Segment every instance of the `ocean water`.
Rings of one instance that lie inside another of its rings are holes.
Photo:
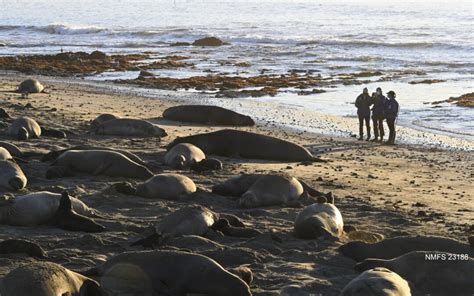
[[[385,91],[394,90],[401,105],[399,124],[474,141],[474,110],[446,104],[436,108],[427,103],[474,91],[474,26],[473,2],[469,0],[453,1],[441,0],[427,1],[421,0],[355,1],[329,0],[295,1],[291,0],[233,1],[178,0],[174,1],[144,0],[0,0],[0,55],[55,53],[61,51],[86,51],[101,50],[108,53],[151,52],[158,56],[176,54],[189,56],[195,68],[155,71],[160,76],[184,77],[196,75],[206,75],[210,72],[232,75],[258,75],[263,68],[269,73],[282,74],[294,69],[315,72],[325,75],[377,70],[386,73],[406,73],[391,81],[367,84],[371,92],[380,85]],[[325,93],[299,97],[294,90],[287,90],[275,97],[258,99],[285,103],[334,115],[355,116],[355,108],[352,104],[363,85],[328,87]],[[216,48],[172,47],[171,42],[189,42],[205,36],[217,36],[232,45]],[[136,77],[138,72],[106,73],[89,79],[99,80]],[[411,85],[410,81],[435,78],[447,81],[442,83]],[[223,61],[248,62],[251,66],[246,68],[224,65]],[[426,75],[406,74],[422,70]]]

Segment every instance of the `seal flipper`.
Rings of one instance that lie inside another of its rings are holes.
[[[104,226],[97,223],[91,219],[76,213],[73,211],[71,200],[68,192],[63,192],[61,197],[60,204],[56,213],[55,218],[55,224],[60,228],[66,230],[74,231],[95,232],[102,232],[106,230]]]

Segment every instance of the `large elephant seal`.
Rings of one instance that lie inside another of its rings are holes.
[[[19,140],[26,140],[32,138],[39,138],[41,135],[41,127],[36,121],[31,118],[27,117],[19,117],[13,121],[9,127],[6,132],[7,135]]]
[[[43,259],[47,257],[46,252],[37,244],[33,242],[25,240],[19,239],[8,239],[0,242],[0,254],[6,254],[17,253],[25,254],[29,256],[38,258]]]
[[[227,129],[218,131],[207,133],[184,137],[178,137],[166,148],[168,150],[180,143],[190,143],[200,148],[207,155],[211,154],[229,157],[237,157],[253,159],[259,159],[294,162],[299,161],[320,161],[320,159],[316,158],[305,148],[299,145],[273,137],[250,132]]]
[[[164,159],[164,163],[172,168],[181,169],[185,167],[189,167],[196,163],[201,161],[206,158],[204,152],[199,148],[194,145],[187,143],[180,143],[171,148],[165,155]]]
[[[470,257],[474,257],[474,248],[467,244],[465,244],[449,238],[433,236],[401,236],[399,237],[390,238],[379,242],[370,244],[360,241],[352,241],[340,247],[339,250],[346,256],[358,262],[368,258],[391,259],[413,251],[436,251],[463,254],[468,254]]]
[[[67,151],[74,150],[99,150],[112,151],[120,153],[127,157],[133,161],[141,165],[145,166],[147,164],[141,158],[134,154],[126,150],[116,149],[107,147],[87,145],[78,145],[80,146],[76,146],[69,148],[60,150],[52,151],[44,155],[41,159],[43,161],[51,161],[55,160],[62,154]]]
[[[119,294],[140,295],[183,295],[194,294],[240,296],[251,296],[250,287],[237,276],[229,272],[216,262],[206,256],[180,251],[153,250],[155,251],[128,252],[122,253],[108,260],[103,264],[84,274],[100,276],[100,282],[103,289],[115,295]]]
[[[91,279],[63,267],[55,263],[49,262],[32,262],[17,268],[10,272],[3,280],[0,290],[2,296],[58,296],[100,296],[104,295],[98,283]]]
[[[241,197],[245,193],[261,178],[265,176],[274,176],[268,178],[272,179],[293,180],[291,176],[280,174],[267,175],[265,174],[242,174],[237,176],[232,177],[221,183],[213,186],[212,191],[213,193],[225,196]],[[304,190],[304,192],[312,196],[318,196],[322,195],[322,193],[312,188],[302,180],[297,180]],[[296,182],[294,182],[295,186],[299,187]]]
[[[397,274],[385,268],[379,267],[365,271],[348,283],[341,293],[341,296],[411,296],[411,291],[408,282]]]
[[[120,118],[106,121],[95,127],[91,131],[96,134],[101,135],[123,136],[140,137],[162,137],[167,136],[165,130],[161,128],[156,125],[144,120],[129,118]]]
[[[218,106],[198,105],[182,105],[168,108],[163,113],[163,117],[169,120],[202,124],[207,125],[239,126],[254,126],[255,124],[254,120],[250,117]]]
[[[12,156],[8,150],[2,147],[0,147],[0,160],[11,160],[12,158]]]
[[[421,292],[420,295],[470,295],[474,294],[474,282],[472,279],[474,272],[474,259],[467,256],[467,254],[457,254],[441,252],[435,252],[415,251],[403,255],[390,260],[378,259],[366,259],[355,266],[356,270],[363,271],[377,267],[384,267],[396,273],[406,280],[413,284],[415,290]]]
[[[27,79],[20,83],[20,84],[17,91],[21,93],[40,93],[44,90],[44,86],[36,79]]]
[[[338,208],[334,204],[326,202],[321,203],[315,203],[304,208],[297,216],[294,225],[295,233],[297,237],[305,239],[315,239],[321,236],[325,236],[340,237],[343,233],[344,224],[342,216]]]
[[[59,207],[62,195],[57,193],[42,191],[19,196],[7,201],[2,205],[0,205],[0,223],[15,226],[35,226],[40,225],[51,224],[55,223],[54,219]],[[73,210],[77,213],[86,216],[93,216],[96,214],[94,210],[89,207],[77,198],[71,197],[70,199]]]
[[[153,173],[147,168],[133,161],[124,155],[115,151],[95,150],[69,150],[60,155],[48,170],[46,174],[46,178],[57,178],[71,176],[78,172],[94,175],[104,175],[114,177],[127,177],[132,178],[147,179],[153,176]]]
[[[91,130],[92,130],[96,129],[99,125],[105,122],[110,120],[122,118],[120,116],[113,114],[106,113],[100,115],[93,120],[92,121],[90,126]]]
[[[67,192],[63,192],[61,196],[60,203],[57,211],[54,218],[56,225],[60,228],[66,230],[73,231],[96,232],[101,232],[106,230],[105,227],[97,223],[93,220],[85,216],[76,213],[73,208],[71,198]]]
[[[24,188],[27,184],[27,179],[22,170],[14,161],[10,160],[0,160],[0,190],[11,190],[16,191]]]
[[[194,182],[189,178],[183,175],[170,173],[168,174],[159,174],[154,176],[142,184],[138,185],[135,193],[139,196],[147,198],[158,199],[176,200],[183,196],[190,194],[196,191],[196,186]]]

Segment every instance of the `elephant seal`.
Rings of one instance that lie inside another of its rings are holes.
[[[205,256],[182,251],[154,250],[153,251],[125,252],[115,256],[93,269],[85,272],[86,275],[95,276],[100,276],[100,282],[103,289],[109,291],[113,294],[148,295],[183,295],[194,294],[240,296],[251,296],[250,287],[237,276],[229,272],[216,262]]]
[[[377,267],[384,267],[398,274],[403,278],[413,284],[414,289],[421,292],[420,295],[470,295],[474,294],[474,282],[471,277],[474,273],[474,259],[467,256],[467,254],[455,254],[442,252],[424,251],[414,251],[395,258],[390,260],[368,258],[356,265],[355,269],[359,271],[363,271]]]
[[[27,183],[27,179],[22,170],[14,161],[10,160],[0,160],[0,189],[17,191],[26,187]]]
[[[92,130],[96,129],[99,125],[105,122],[110,120],[122,118],[119,116],[114,114],[110,114],[106,113],[107,114],[102,114],[97,117],[93,120],[92,121],[90,126],[91,130]]]
[[[41,128],[41,136],[59,138],[67,138],[67,136],[65,132],[60,130],[54,129],[49,129],[42,127]]]
[[[13,159],[12,156],[8,150],[2,147],[0,147],[0,160],[6,161],[4,160],[9,160]]]
[[[243,174],[236,176],[232,177],[221,183],[217,184],[212,187],[212,192],[219,195],[237,197],[241,197],[245,193],[261,178],[265,176],[274,176],[269,178],[272,179],[292,180],[293,177],[287,175],[281,174],[266,175],[264,174]],[[301,180],[297,180],[299,184],[303,187],[304,191],[303,193],[308,194],[312,196],[321,196],[322,193],[312,188],[308,184]],[[281,183],[287,183],[284,181],[278,181]],[[299,187],[295,181],[295,186]]]
[[[55,223],[54,219],[59,207],[62,194],[43,191],[39,192],[31,193],[8,200],[2,205],[0,205],[0,223],[15,226],[34,226]],[[77,198],[71,197],[72,208],[77,213],[87,216],[92,216],[96,215],[95,211],[89,207]]]
[[[183,196],[196,192],[196,186],[194,182],[189,178],[183,175],[170,173],[168,174],[159,174],[154,176],[146,181],[142,184],[138,185],[136,189],[136,194],[142,197],[154,199],[159,199],[176,200]]]
[[[360,241],[353,241],[344,245],[339,248],[342,254],[358,262],[368,258],[391,259],[413,251],[436,251],[460,254],[467,254],[471,257],[474,257],[474,248],[468,245],[449,238],[433,236],[402,236],[398,237],[390,238],[379,242],[371,244]]]
[[[204,152],[199,148],[194,145],[187,143],[180,143],[173,147],[165,154],[164,161],[165,165],[169,166],[173,168],[180,169],[191,166],[195,163],[199,162],[206,158]]]
[[[32,262],[12,270],[3,280],[0,290],[1,296],[28,296],[32,295],[39,296],[57,296],[61,295],[80,296],[100,296],[104,295],[98,283],[91,279],[63,267],[55,263],[49,262]]]
[[[43,92],[44,88],[44,86],[36,79],[27,79],[20,83],[20,84],[17,91],[20,93],[39,93]]]
[[[290,162],[303,161],[322,161],[315,157],[305,148],[299,145],[273,137],[250,132],[227,129],[207,133],[184,137],[179,137],[166,147],[168,151],[179,143],[190,143],[200,148],[207,155],[211,154],[228,157],[238,157],[252,159],[260,159]]]
[[[319,203],[317,202],[304,208],[296,217],[294,225],[294,230],[297,237],[304,239],[315,239],[321,236],[325,236],[340,237],[343,233],[344,224],[342,216],[338,208],[334,204],[326,202]]]
[[[0,109],[0,119],[3,119],[8,121],[13,119],[6,111],[5,109],[1,108]]]
[[[156,125],[144,120],[128,118],[120,118],[106,121],[95,127],[91,131],[96,134],[101,135],[123,136],[140,137],[163,137],[168,136],[164,129],[161,128]]]
[[[105,147],[88,145],[78,145],[80,146],[76,146],[69,148],[60,150],[52,151],[44,155],[41,159],[41,161],[51,161],[55,160],[62,154],[67,151],[74,150],[99,150],[112,151],[120,153],[127,157],[133,161],[141,165],[145,166],[147,164],[141,158],[134,154],[126,150],[117,149]]]
[[[163,118],[170,120],[177,121],[195,123],[207,125],[237,126],[254,126],[255,124],[254,120],[249,116],[244,115],[222,107],[205,105],[182,105],[168,108],[163,113]]]
[[[25,240],[19,239],[8,239],[0,242],[0,254],[21,253],[26,254],[29,256],[43,259],[47,257],[46,252],[37,244],[33,242]]]
[[[215,158],[205,158],[199,162],[192,164],[190,168],[194,171],[197,172],[202,172],[223,169],[223,165],[221,161]]]
[[[39,138],[41,135],[41,128],[39,124],[34,120],[28,117],[19,117],[13,121],[9,127],[6,132],[7,135],[19,140],[26,140],[32,138]]]
[[[105,227],[97,223],[93,220],[77,213],[73,210],[71,198],[67,192],[63,192],[61,196],[60,203],[54,218],[55,222],[58,227],[65,230],[73,231],[96,232],[102,232],[106,230]]]
[[[10,154],[11,155],[15,157],[20,157],[24,156],[23,152],[20,149],[20,148],[13,144],[6,142],[0,141],[0,147],[1,147],[7,150]]]
[[[63,177],[72,176],[77,172],[85,173],[93,175],[104,175],[112,177],[125,177],[132,178],[147,179],[153,176],[153,173],[147,168],[133,161],[124,155],[115,151],[95,150],[69,150],[60,155],[53,163],[46,173],[46,177],[50,179]]]
[[[397,274],[385,268],[377,267],[378,268],[371,269],[364,272],[348,283],[341,293],[340,296],[411,296],[411,291],[408,282]]]

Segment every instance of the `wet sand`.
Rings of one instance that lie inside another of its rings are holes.
[[[44,152],[81,144],[88,144],[129,150],[151,164],[155,172],[178,172],[191,178],[203,192],[196,193],[188,203],[204,205],[218,212],[232,213],[240,217],[247,225],[263,232],[261,236],[250,240],[224,237],[214,240],[222,246],[209,245],[208,248],[241,248],[246,255],[238,258],[239,264],[247,264],[255,274],[251,289],[254,295],[337,295],[356,274],[353,268],[355,262],[341,255],[336,248],[351,239],[345,236],[339,241],[323,240],[300,240],[293,236],[293,222],[301,208],[271,207],[252,209],[239,209],[236,200],[212,194],[210,190],[213,185],[242,172],[285,172],[302,179],[319,191],[332,193],[347,225],[351,225],[362,231],[381,234],[385,237],[420,234],[445,236],[464,241],[474,233],[473,170],[473,152],[441,150],[411,145],[383,146],[347,138],[330,137],[276,128],[270,123],[259,123],[256,127],[239,129],[267,134],[301,144],[329,162],[308,164],[286,163],[218,157],[224,164],[224,170],[200,174],[189,171],[175,171],[161,165],[165,151],[164,146],[176,137],[217,130],[222,128],[182,124],[161,119],[162,111],[178,102],[168,100],[109,92],[102,89],[62,82],[46,83],[47,93],[33,94],[23,100],[19,94],[11,92],[24,76],[0,76],[0,105],[13,117],[26,115],[35,119],[43,125],[69,131],[71,135],[67,139],[42,138],[25,142],[10,141],[26,151]],[[29,179],[27,189],[14,195],[44,190],[59,192],[66,190],[100,212],[104,218],[96,220],[108,228],[108,232],[97,234],[74,233],[51,227],[14,227],[2,225],[0,239],[19,237],[35,241],[47,251],[50,260],[74,270],[81,270],[94,266],[108,257],[129,250],[138,250],[129,246],[149,225],[157,222],[165,215],[184,206],[184,202],[153,200],[119,194],[110,188],[111,183],[136,180],[84,175],[71,178],[47,180],[44,175],[49,164],[34,158],[20,165]],[[89,122],[101,113],[111,113],[150,120],[166,130],[169,136],[160,140],[151,138],[123,138],[87,134]],[[13,255],[1,255],[0,260],[0,276],[4,276],[11,268],[34,259]]]

